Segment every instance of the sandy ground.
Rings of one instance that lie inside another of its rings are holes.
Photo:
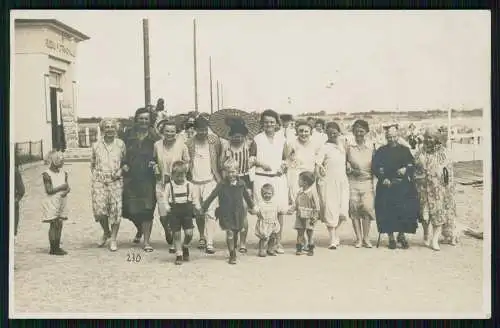
[[[277,257],[257,258],[255,249],[256,237],[252,234],[256,218],[250,217],[249,253],[239,257],[238,265],[227,264],[223,233],[218,231],[216,238],[217,254],[207,255],[193,248],[190,262],[177,267],[167,249],[159,221],[155,220],[152,236],[154,253],[145,253],[130,242],[135,231],[131,222],[123,219],[119,237],[119,250],[115,253],[95,247],[101,233],[100,226],[93,221],[90,199],[88,163],[70,163],[65,167],[70,173],[71,193],[69,199],[70,218],[63,230],[63,246],[70,254],[64,257],[48,256],[47,225],[40,222],[40,196],[43,192],[40,174],[44,167],[34,167],[23,172],[27,193],[22,203],[20,230],[15,246],[15,270],[13,274],[14,312],[21,315],[31,313],[167,313],[205,316],[214,313],[226,315],[259,313],[263,315],[276,313],[298,315],[304,317],[375,316],[384,314],[398,316],[434,316],[447,317],[466,316],[483,312],[483,246],[481,241],[463,236],[460,245],[455,247],[443,245],[440,253],[421,246],[422,233],[421,229],[412,237],[410,250],[387,250],[387,239],[383,237],[380,249],[357,249],[353,247],[353,231],[350,223],[343,226],[341,231],[342,247],[335,251],[327,250],[327,231],[322,225],[317,227],[317,250],[314,257],[294,255],[295,236],[292,217],[288,217],[285,224],[284,244],[287,253]],[[461,187],[457,195],[460,222],[482,230],[482,192],[472,187]],[[126,261],[133,254],[142,258],[138,263]],[[373,226],[372,239],[375,245],[378,234]],[[196,233],[193,245],[199,241]]]

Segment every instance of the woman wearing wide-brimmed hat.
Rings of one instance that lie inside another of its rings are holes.
[[[416,166],[416,179],[420,202],[420,218],[424,231],[424,243],[436,251],[440,250],[439,243],[439,237],[442,235],[447,243],[454,245],[456,241],[455,229],[456,207],[454,196],[455,190],[453,182],[451,178],[452,165],[447,156],[446,145],[447,135],[437,129],[431,127],[426,129],[424,136],[424,142],[423,146],[415,156]],[[432,235],[429,237],[429,231],[432,226]]]
[[[219,167],[223,167],[228,160],[235,161],[238,176],[244,182],[251,195],[252,191],[253,182],[250,176],[250,170],[254,164],[251,160],[250,155],[250,149],[251,141],[258,131],[259,127],[258,121],[250,114],[243,111],[232,109],[223,109],[213,114],[210,119],[210,126],[213,132],[222,139],[228,141],[222,143],[222,148]],[[248,231],[248,221],[246,215],[243,219],[243,228],[240,232],[239,239],[239,251],[242,253],[247,253],[246,242]]]

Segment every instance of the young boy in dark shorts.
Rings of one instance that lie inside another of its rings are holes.
[[[166,207],[165,212],[167,213],[169,225],[173,235],[176,254],[175,264],[180,265],[184,261],[189,261],[189,245],[193,237],[193,230],[194,226],[193,221],[194,214],[193,197],[193,187],[186,177],[187,168],[184,162],[178,161],[173,163],[171,176],[172,178],[170,182],[166,183],[164,193]],[[181,239],[182,229],[184,232],[184,240]]]

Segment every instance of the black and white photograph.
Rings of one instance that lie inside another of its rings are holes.
[[[12,10],[11,15],[10,121],[9,318],[173,318],[484,319],[491,318],[491,49],[490,12],[485,10],[373,11],[344,10],[223,10]]]

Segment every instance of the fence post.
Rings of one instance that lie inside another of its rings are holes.
[[[88,127],[85,127],[85,141],[86,147],[89,147],[90,145],[90,131]]]
[[[29,141],[29,157],[31,161],[33,159],[32,148],[32,141]]]
[[[43,139],[41,139],[40,142],[40,148],[41,156],[41,160],[44,160],[43,147]]]

